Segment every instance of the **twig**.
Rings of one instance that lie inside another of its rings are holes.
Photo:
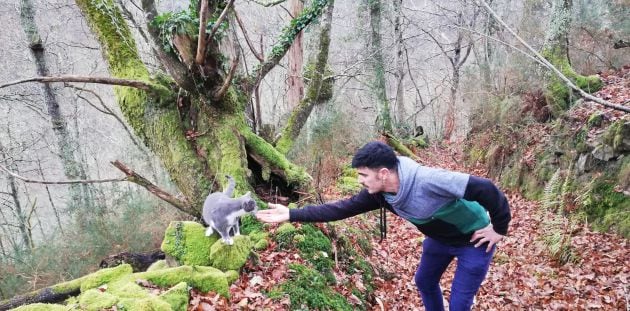
[[[36,180],[23,177],[9,170],[5,167],[0,164],[0,169],[4,171],[8,174],[27,183],[50,184],[85,184],[98,183],[117,182],[124,181],[126,178],[105,179],[97,180],[74,180],[60,181],[56,181]]]
[[[158,187],[142,176],[138,174],[121,162],[117,160],[110,163],[127,175],[126,180],[137,184],[143,187],[156,196],[166,202],[172,205],[182,211],[190,215],[196,216],[200,213],[194,211],[186,201],[179,199]]]
[[[250,40],[246,30],[236,10],[234,8],[233,12],[239,26],[243,34],[247,44],[249,46],[250,50],[253,54],[260,62],[264,62],[264,58],[263,55],[257,52],[254,47]]]
[[[239,62],[240,54],[241,53],[237,53],[235,58],[232,61],[230,70],[227,77],[225,79],[223,84],[219,90],[213,95],[213,99],[216,101],[220,100],[225,94],[229,88]]]
[[[285,2],[287,0],[278,0],[265,2],[257,0],[250,0],[253,2],[259,5],[266,7],[274,6],[281,3]]]
[[[125,86],[133,87],[144,90],[151,90],[152,85],[144,81],[136,80],[107,77],[77,76],[79,75],[67,75],[65,76],[46,76],[34,77],[10,82],[0,85],[0,89],[10,86],[30,82],[39,82],[43,83],[60,82],[75,82],[92,83]]]

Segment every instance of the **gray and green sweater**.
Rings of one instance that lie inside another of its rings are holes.
[[[511,217],[508,202],[504,195],[492,182],[487,179],[466,174],[422,166],[407,157],[399,157],[398,172],[400,187],[396,194],[369,194],[366,189],[347,199],[320,205],[313,205],[298,209],[290,210],[290,221],[305,222],[323,222],[343,219],[383,207],[414,224],[422,233],[443,243],[457,246],[475,244],[470,242],[473,232],[492,223],[495,232],[506,235]]]

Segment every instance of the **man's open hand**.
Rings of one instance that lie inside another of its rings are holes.
[[[289,220],[289,209],[285,206],[280,204],[268,203],[269,209],[263,210],[259,210],[256,214],[257,220],[268,223],[279,223],[284,222]]]

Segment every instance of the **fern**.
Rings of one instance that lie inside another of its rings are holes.
[[[578,257],[571,245],[572,238],[571,233],[576,223],[564,216],[564,199],[571,187],[572,183],[570,169],[563,179],[562,169],[558,169],[551,177],[544,189],[541,208],[538,215],[542,221],[543,232],[542,239],[545,246],[551,258],[555,260],[562,265],[571,262],[576,262]]]

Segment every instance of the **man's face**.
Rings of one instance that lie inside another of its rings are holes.
[[[384,187],[383,182],[383,178],[384,178],[382,170],[385,169],[373,169],[365,167],[361,167],[357,169],[359,175],[358,180],[361,185],[367,189],[369,193],[373,194],[374,193],[382,192]]]

